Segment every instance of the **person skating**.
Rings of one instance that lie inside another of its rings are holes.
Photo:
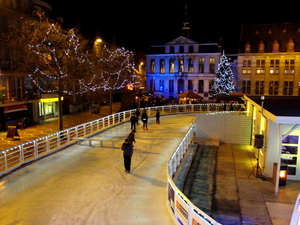
[[[148,130],[147,123],[148,125],[148,116],[146,112],[146,110],[144,110],[141,116],[141,119],[143,123],[143,130]]]
[[[158,109],[156,112],[156,124],[160,124],[160,113]]]
[[[133,153],[133,149],[132,145],[129,141],[128,139],[125,139],[124,143],[123,143],[121,148],[123,151],[124,164],[125,170],[126,173],[130,173],[131,167],[131,160]]]
[[[135,114],[132,114],[131,119],[130,117],[131,126],[131,130],[134,129],[136,129],[137,118]]]
[[[134,147],[133,143],[136,143],[135,139],[135,135],[136,131],[137,130],[133,129],[132,130],[129,134],[127,138],[130,143],[131,143],[132,147]]]

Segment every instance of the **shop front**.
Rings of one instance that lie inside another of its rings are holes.
[[[42,97],[39,101],[39,119],[42,120],[46,120],[52,118],[58,117],[59,113],[58,97],[52,94],[45,94],[47,95],[42,95]],[[62,99],[63,101],[63,96]]]

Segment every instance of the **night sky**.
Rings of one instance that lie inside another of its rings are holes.
[[[191,39],[198,40],[202,40],[206,42],[218,42],[222,36],[222,43],[224,48],[227,53],[236,53],[241,25],[246,24],[269,23],[300,21],[300,17],[297,8],[296,1],[259,0],[237,1],[233,1],[191,0],[187,1],[181,0],[152,0],[148,2],[140,0],[140,1],[109,0],[105,1],[93,0],[78,1],[70,0],[46,0],[51,4],[56,15],[64,18],[64,24],[65,28],[71,28],[79,24],[83,35],[87,38],[94,39],[97,29],[102,39],[109,43],[114,39],[118,45],[130,50],[140,49],[145,51],[150,45],[163,44],[176,38],[182,35],[182,24],[185,20],[185,2],[187,2],[188,21],[190,22],[191,33]]]

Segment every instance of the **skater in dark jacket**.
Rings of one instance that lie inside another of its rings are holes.
[[[156,124],[160,124],[160,113],[158,109],[156,112]]]
[[[133,114],[130,119],[131,125],[131,130],[134,129],[136,129],[137,118],[135,114]]]
[[[124,143],[123,143],[121,148],[123,151],[124,164],[125,170],[126,173],[130,173],[131,167],[131,158],[133,154],[133,149],[132,145],[129,141],[128,139],[125,139]]]
[[[135,139],[135,135],[136,131],[137,130],[133,129],[132,130],[129,134],[127,138],[128,140],[132,145],[132,147],[134,147],[133,143],[136,143]]]
[[[146,112],[146,110],[144,110],[141,116],[141,119],[143,123],[143,130],[148,130],[147,123],[148,125],[148,116]]]

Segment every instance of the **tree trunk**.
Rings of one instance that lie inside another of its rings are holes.
[[[109,94],[109,99],[110,111],[110,115],[112,115],[112,108],[113,102],[112,89],[110,89]]]

